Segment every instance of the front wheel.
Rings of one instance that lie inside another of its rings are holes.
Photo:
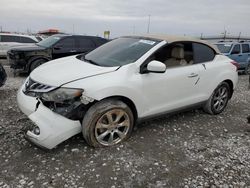
[[[30,66],[30,72],[31,72],[35,69],[47,61],[44,59],[37,59],[33,61]]]
[[[205,112],[209,113],[210,114],[215,115],[220,113],[226,108],[228,101],[230,98],[230,88],[227,82],[222,82],[214,91],[213,93],[208,100],[203,108]]]
[[[104,100],[93,105],[86,113],[83,119],[82,126],[82,130],[83,136],[88,144],[94,147],[98,147],[111,146],[119,143],[127,139],[130,135],[132,131],[134,122],[134,117],[132,112],[130,108],[124,103],[122,101],[109,99],[110,100]]]

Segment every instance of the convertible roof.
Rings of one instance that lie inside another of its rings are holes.
[[[183,41],[193,42],[202,43],[212,48],[217,52],[215,53],[220,53],[220,52],[217,47],[217,46],[210,43],[204,40],[200,40],[194,37],[179,36],[169,35],[164,35],[150,34],[146,34],[148,35],[137,36],[139,37],[151,39],[157,39],[155,40],[165,41],[169,43],[178,42],[185,42]]]

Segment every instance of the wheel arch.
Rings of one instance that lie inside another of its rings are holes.
[[[222,82],[226,82],[229,86],[230,90],[230,100],[232,96],[234,91],[234,85],[232,81],[233,80],[227,79]]]
[[[32,62],[36,61],[34,60],[42,59],[48,61],[50,61],[50,59],[44,56],[33,56],[29,58],[28,63],[26,68],[29,72],[30,70],[30,69]]]
[[[110,99],[114,99],[119,100],[123,102],[130,107],[131,110],[134,116],[134,118],[135,122],[138,118],[138,114],[137,109],[133,101],[127,97],[118,95],[114,95],[116,96],[110,96],[102,99],[101,101],[104,100]]]

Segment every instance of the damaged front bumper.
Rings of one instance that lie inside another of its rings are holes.
[[[17,97],[18,105],[22,112],[26,114],[33,122],[35,127],[38,127],[39,131],[39,134],[33,130],[28,130],[26,134],[27,139],[37,145],[44,148],[51,149],[60,143],[77,134],[81,132],[81,124],[79,120],[72,120],[65,117],[54,112],[47,107],[41,102],[38,106],[36,97],[31,97],[24,94],[21,87],[21,89],[19,89]]]

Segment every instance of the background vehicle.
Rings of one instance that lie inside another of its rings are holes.
[[[232,59],[238,63],[239,63],[239,67],[238,70],[240,71],[244,71],[245,74],[250,74],[250,42],[221,42],[223,43],[218,43],[216,44],[219,49],[221,52],[222,53]]]
[[[30,72],[40,65],[50,60],[59,58],[72,55],[89,52],[107,42],[107,40],[101,37],[89,36],[75,35],[57,34],[59,35],[54,35],[47,38],[32,46],[26,47],[19,47],[11,49],[8,53],[8,58],[11,65],[11,68],[16,69],[22,69],[27,72]]]
[[[147,119],[193,107],[202,107],[208,114],[220,114],[226,107],[228,102],[231,98],[238,79],[237,68],[234,61],[223,55],[213,46],[203,41],[181,37],[154,36],[123,37],[116,39],[100,47],[85,55],[72,56],[52,61],[41,66],[32,72],[30,76],[18,92],[18,104],[21,110],[35,123],[34,127],[27,132],[27,138],[38,145],[51,149],[61,142],[70,137],[81,132],[89,145],[96,147],[109,146],[119,143],[128,138],[133,129],[135,122],[143,121]]]
[[[5,57],[5,59],[7,55],[7,51],[13,47],[17,46],[33,44],[39,42],[40,40],[41,39],[34,36],[28,35],[13,34],[5,33],[0,33],[0,57]]]
[[[5,70],[1,64],[0,65],[0,87],[4,85],[7,78],[7,74],[6,74]]]

